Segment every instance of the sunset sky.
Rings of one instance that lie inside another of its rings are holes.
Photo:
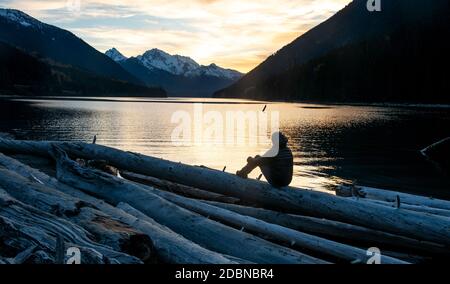
[[[179,54],[189,56],[204,65],[215,63],[221,66],[245,72],[249,71],[270,55],[314,26],[323,21],[348,4],[351,0],[179,0],[119,0],[0,0],[0,7],[19,9],[43,21],[71,31],[102,52],[112,47],[117,47],[125,56],[136,56],[149,49],[158,48],[173,54]]]

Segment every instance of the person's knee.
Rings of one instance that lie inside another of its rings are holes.
[[[259,161],[258,163],[260,156],[255,156],[257,157],[248,157],[247,159],[247,163],[250,165],[255,166],[259,166]]]

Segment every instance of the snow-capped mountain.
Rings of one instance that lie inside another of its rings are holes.
[[[122,53],[114,48],[105,53],[111,58],[121,65],[125,70],[150,86],[161,86],[173,96],[186,96],[207,97],[211,96],[213,92],[230,85],[239,79],[244,75],[237,71],[229,69],[225,69],[213,64],[206,66],[201,65],[189,57],[178,55],[171,55],[159,49],[152,49],[141,55],[123,60]]]
[[[234,70],[221,68],[215,64],[212,64],[208,66],[201,65],[189,57],[178,55],[171,55],[159,49],[153,49],[146,52],[142,55],[136,57],[144,66],[151,70],[162,70],[170,73],[174,75],[181,75],[187,77],[195,77],[206,76],[215,77],[232,80],[236,80],[243,76],[241,73]]]
[[[213,64],[207,66],[201,65],[189,57],[178,55],[172,55],[159,49],[152,49],[147,51],[143,54],[136,57],[127,58],[120,53],[116,48],[113,48],[104,53],[118,63],[127,71],[144,82],[149,86],[161,86],[172,95],[177,96],[198,96],[205,97],[209,96],[214,92],[235,82],[243,76],[240,72],[229,69],[225,69]]]
[[[220,67],[215,64],[212,64],[208,66],[201,66],[198,68],[189,72],[185,73],[185,76],[192,77],[205,76],[209,76],[222,78],[226,78],[232,80],[236,80],[242,77],[242,73],[239,72],[231,69],[225,69]]]
[[[37,55],[39,57],[49,59],[53,61],[72,66],[104,77],[127,81],[137,84],[144,84],[126,71],[117,62],[112,62],[109,58],[69,31],[42,22],[18,10],[0,8],[0,41],[21,49],[28,53]]]
[[[104,53],[113,60],[117,62],[119,62],[128,59],[127,57],[126,57],[115,48],[111,48]]]
[[[0,8],[0,17],[10,22],[19,24],[24,27],[29,27],[42,28],[45,24],[33,18],[21,11],[12,9],[6,9]]]
[[[179,75],[183,75],[200,67],[200,65],[192,59],[188,57],[177,55],[171,55],[161,50],[157,49],[152,49],[137,57],[138,60],[142,62],[143,65],[150,69],[158,69],[166,71],[172,74]]]
[[[243,74],[235,70],[222,68],[213,63],[213,64],[207,66],[198,64],[196,61],[189,57],[178,55],[172,55],[160,49],[154,48],[135,58],[138,61],[149,70],[153,72],[164,71],[173,75],[182,76],[190,78],[205,77],[213,77],[228,80],[235,81],[242,77]],[[120,62],[128,59],[114,47],[104,53],[115,61]]]

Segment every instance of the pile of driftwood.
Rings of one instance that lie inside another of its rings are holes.
[[[281,263],[286,264],[365,263],[374,256],[367,249],[377,247],[381,252],[381,264],[399,264],[432,261],[450,255],[450,202],[367,188],[340,188],[339,196],[294,188],[276,189],[264,182],[242,179],[231,174],[202,167],[190,166],[93,144],[75,143],[19,141],[0,139],[0,186],[0,263],[65,263],[68,257],[66,253],[67,248],[75,247],[81,250],[81,263],[167,263],[190,264],[210,263],[215,264]]]

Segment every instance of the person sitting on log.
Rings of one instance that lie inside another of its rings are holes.
[[[293,156],[292,152],[288,146],[288,138],[280,132],[275,132],[272,136],[273,147],[263,156],[249,157],[247,160],[248,164],[241,170],[236,173],[240,178],[248,178],[248,176],[255,168],[259,167],[267,181],[274,187],[279,188],[287,186],[292,182],[293,174]]]

